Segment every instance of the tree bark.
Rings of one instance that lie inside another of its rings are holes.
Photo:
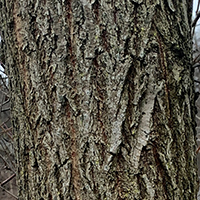
[[[89,199],[116,200],[129,199],[141,200],[196,199],[197,181],[195,150],[194,94],[191,65],[191,7],[192,1],[162,0],[158,1],[126,0],[64,0],[60,1],[52,0],[27,0],[4,0],[0,4],[1,27],[3,42],[1,50],[9,74],[12,103],[13,126],[15,135],[18,172],[19,199],[54,200],[84,200]]]

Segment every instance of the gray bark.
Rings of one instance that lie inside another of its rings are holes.
[[[191,66],[191,44],[190,27],[191,1],[164,1],[118,0],[114,1],[96,0],[30,1],[18,0],[1,1],[1,27],[4,43],[1,50],[10,75],[10,84],[12,99],[12,115],[17,151],[19,199],[79,200],[92,199],[112,200],[117,199],[134,199],[138,200],[169,199],[179,200],[196,199],[197,186],[195,148],[194,95]]]

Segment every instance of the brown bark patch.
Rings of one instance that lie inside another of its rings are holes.
[[[16,36],[17,41],[17,45],[18,43],[19,47],[22,47],[23,38],[21,34],[20,34],[22,27],[22,23],[21,18],[18,12],[17,13],[18,9],[16,6],[17,2],[14,4],[13,14],[14,22],[14,28]]]
[[[69,121],[69,130],[71,134],[71,150],[72,168],[72,179],[75,195],[77,200],[80,200],[81,198],[81,193],[80,195],[81,187],[81,181],[79,169],[79,156],[77,146],[77,131],[75,127],[75,123],[73,119],[72,112],[70,108],[69,102],[68,104],[67,102],[66,109],[66,114]]]

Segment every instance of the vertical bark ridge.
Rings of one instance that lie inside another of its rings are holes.
[[[163,48],[164,44],[162,44],[162,41],[159,35],[159,32],[158,34],[158,39],[157,39],[159,44],[160,58],[160,65],[162,69],[163,73],[163,78],[165,81],[165,93],[166,97],[167,107],[166,109],[168,110],[168,118],[170,121],[171,117],[170,101],[170,99],[168,84],[168,76],[169,78],[168,73],[166,59],[166,54],[165,56],[164,50]]]

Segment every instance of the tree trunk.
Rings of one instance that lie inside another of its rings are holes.
[[[186,200],[196,199],[197,184],[195,149],[194,95],[191,65],[191,38],[190,33],[191,5],[192,1],[164,0],[157,1],[127,0],[65,0],[59,1],[53,0],[29,1],[19,0],[4,0],[0,4],[1,27],[3,42],[1,50],[10,78],[13,124],[16,142],[16,150],[18,166],[18,177],[19,199],[52,200],[120,200],[124,199],[137,200]]]

